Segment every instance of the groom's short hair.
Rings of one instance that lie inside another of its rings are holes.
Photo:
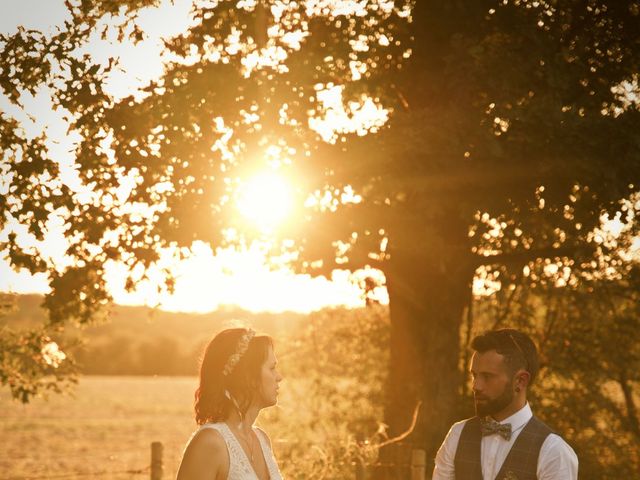
[[[531,338],[526,334],[514,329],[499,329],[486,332],[474,338],[471,343],[471,347],[477,352],[482,353],[493,350],[505,357],[505,362],[507,366],[512,373],[522,368],[530,374],[530,379],[529,384],[533,383],[539,369],[539,364],[537,348]]]

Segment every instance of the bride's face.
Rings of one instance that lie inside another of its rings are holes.
[[[261,368],[261,394],[263,407],[273,406],[277,403],[278,389],[279,389],[278,384],[283,379],[277,369],[277,360],[274,352],[273,347],[269,347],[267,358]]]

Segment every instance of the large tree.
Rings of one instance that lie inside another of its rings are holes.
[[[419,438],[433,452],[453,418],[459,392],[455,387],[459,368],[460,325],[469,308],[474,272],[482,265],[507,265],[511,275],[522,275],[536,259],[549,259],[574,269],[588,268],[595,255],[589,232],[599,224],[602,211],[618,209],[620,200],[638,188],[638,107],[625,98],[623,85],[634,91],[638,63],[637,10],[617,2],[443,2],[418,2],[413,13],[414,46],[412,58],[396,86],[408,106],[396,112],[389,129],[375,139],[381,143],[366,156],[366,165],[395,182],[379,182],[381,198],[389,199],[390,260],[385,270],[391,299],[392,349],[389,419],[396,430],[406,423],[416,399],[425,401]]]
[[[173,55],[162,78],[145,88],[143,94],[116,101],[104,92],[103,83],[116,64],[96,65],[74,53],[113,6],[111,2],[69,2],[73,16],[65,31],[51,38],[25,31],[2,39],[2,89],[17,104],[21,90],[51,86],[55,105],[69,112],[73,129],[83,137],[75,153],[80,177],[95,193],[84,202],[59,181],[55,161],[48,159],[42,138],[28,139],[9,115],[2,114],[3,166],[8,173],[7,196],[3,197],[1,221],[25,224],[36,237],[43,238],[49,214],[63,217],[72,266],[58,269],[10,238],[6,246],[13,266],[48,272],[52,290],[45,301],[53,325],[73,318],[86,322],[110,299],[104,285],[104,263],[114,259],[130,267],[132,287],[140,271],[157,261],[162,248],[180,253],[198,239],[218,246],[256,237],[239,223],[233,203],[237,185],[253,170],[276,164],[296,181],[301,200],[315,198],[280,235],[280,248],[299,252],[298,267],[321,274],[337,267],[377,266],[385,272],[391,311],[391,362],[387,417],[392,435],[405,429],[419,400],[423,404],[412,440],[433,451],[457,414],[462,319],[470,305],[473,276],[481,265],[507,264],[515,275],[538,258],[561,259],[574,267],[592,259],[589,237],[601,214],[638,189],[638,110],[632,94],[637,91],[639,12],[637,3],[578,0],[562,3],[538,1],[462,1],[372,2],[195,2],[195,23],[184,35],[167,41],[166,47]],[[376,106],[387,108],[391,119],[377,132],[356,131],[339,123],[324,96],[339,90],[348,115],[355,118]],[[127,2],[131,12],[151,2]],[[334,128],[321,130],[322,120]]]

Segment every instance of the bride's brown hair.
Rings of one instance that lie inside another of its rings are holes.
[[[198,425],[210,422],[220,422],[226,420],[232,410],[236,408],[232,400],[225,395],[226,390],[237,403],[237,407],[244,416],[253,399],[261,393],[261,368],[268,356],[269,348],[273,346],[273,342],[270,337],[263,335],[253,337],[250,341],[247,349],[228,375],[224,376],[223,371],[230,357],[235,354],[242,338],[249,330],[242,328],[226,329],[216,335],[209,343],[206,348],[200,365],[199,386],[195,393],[195,417]]]

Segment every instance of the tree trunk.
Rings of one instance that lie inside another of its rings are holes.
[[[464,127],[479,117],[473,81],[452,60],[461,54],[466,62],[473,61],[460,42],[472,46],[485,36],[484,18],[494,2],[483,0],[476,2],[431,0],[416,3],[413,13],[413,53],[398,88],[408,100],[407,115],[420,119],[437,119],[445,135],[434,135],[439,126],[421,124],[420,120],[406,122],[405,128],[394,132],[402,137],[413,124],[418,131],[424,127],[431,141],[426,145],[423,158],[414,158],[410,175],[421,174],[432,180],[441,179],[437,189],[419,182],[407,182],[405,211],[396,211],[389,229],[390,259],[385,271],[390,300],[391,334],[388,401],[385,413],[390,436],[395,437],[408,429],[418,401],[421,405],[415,429],[406,441],[426,450],[428,462],[432,460],[454,419],[472,412],[460,412],[463,402],[460,372],[460,334],[463,317],[471,299],[471,290],[475,267],[467,230],[478,205],[474,200],[485,185],[468,169],[470,182],[460,182],[456,175],[456,168],[475,168],[474,164],[453,165],[442,159],[463,158],[463,141],[471,142]],[[382,452],[383,460],[393,461],[388,451]],[[410,150],[407,155],[421,154]]]
[[[421,405],[415,429],[407,441],[427,451],[427,458],[431,460],[452,422],[456,418],[461,400],[459,365],[460,357],[460,329],[465,309],[469,301],[474,270],[471,253],[466,246],[468,223],[449,215],[446,222],[430,222],[428,227],[404,236],[400,243],[394,241],[387,278],[390,301],[391,331],[389,393],[386,418],[391,436],[399,435],[410,426],[414,410],[419,401]]]

